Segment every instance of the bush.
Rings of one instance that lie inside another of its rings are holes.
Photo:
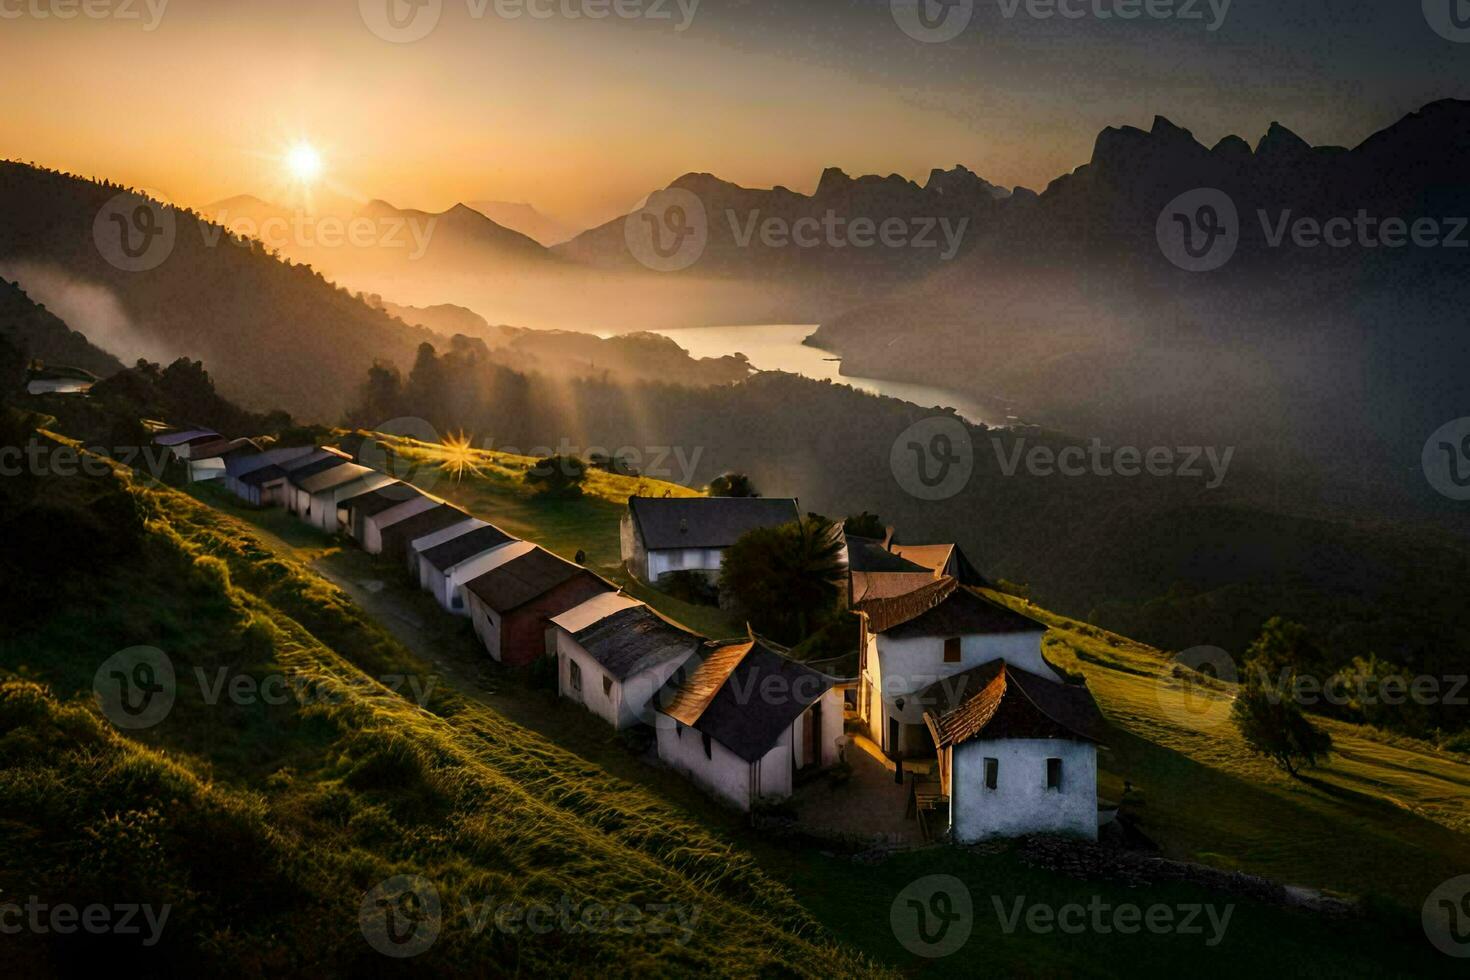
[[[573,499],[581,497],[587,473],[587,466],[579,457],[555,455],[541,459],[527,471],[525,478],[526,483],[536,489],[539,496],[555,499]]]

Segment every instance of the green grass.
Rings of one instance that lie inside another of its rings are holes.
[[[163,943],[140,963],[240,972],[381,973],[395,964],[369,948],[359,932],[358,907],[366,890],[394,873],[418,874],[436,883],[448,914],[436,945],[412,963],[415,970],[485,975],[671,972],[833,975],[870,972],[864,961],[834,944],[811,915],[742,851],[646,790],[616,778],[444,685],[422,707],[373,680],[394,673],[430,678],[431,668],[376,624],[340,590],[260,539],[248,527],[177,492],[132,487],[150,519],[143,553],[123,575],[102,577],[47,619],[0,644],[0,810],[7,846],[0,889],[62,901],[168,901],[177,911]],[[580,904],[671,903],[699,911],[698,927],[688,934],[476,933],[461,904],[557,902],[563,894]],[[180,678],[177,702],[165,721],[131,736],[99,719],[89,694],[94,670],[115,649],[152,644],[168,653]],[[208,703],[192,673],[219,669],[260,679],[279,670],[329,696],[281,705]],[[29,973],[61,972],[79,948],[45,936],[25,935],[7,946],[7,960]],[[120,967],[138,953],[123,944],[101,942]]]
[[[1230,728],[1204,730],[1186,709],[1158,651],[1028,606],[1054,626],[1048,656],[1085,676],[1116,730],[1101,758],[1103,795],[1117,798],[1127,778],[1141,826],[1169,855],[1355,894],[1384,893],[1400,908],[1345,921],[1264,906],[1193,886],[1084,880],[1029,867],[1013,847],[920,849],[872,865],[755,833],[674,774],[648,767],[589,715],[484,662],[466,628],[373,559],[270,511],[253,511],[197,487],[192,492],[257,526],[177,493],[139,490],[155,519],[147,563],[109,580],[40,629],[0,643],[0,667],[62,696],[85,695],[96,663],[119,647],[153,642],[184,664],[298,672],[330,685],[352,685],[339,704],[269,711],[210,708],[181,701],[166,723],[131,739],[86,728],[92,709],[55,705],[21,725],[0,705],[0,823],[23,851],[0,865],[0,887],[9,893],[54,878],[64,859],[129,813],[119,832],[157,843],[154,865],[100,865],[114,891],[119,876],[149,884],[146,895],[188,895],[183,933],[231,969],[381,972],[393,965],[367,950],[356,930],[356,904],[370,885],[393,872],[425,874],[450,901],[576,895],[618,900],[655,894],[698,903],[715,924],[682,947],[648,937],[590,942],[477,935],[456,922],[412,968],[472,971],[851,975],[876,964],[927,975],[1074,976],[1274,973],[1345,976],[1448,975],[1454,962],[1434,952],[1417,926],[1417,907],[1433,886],[1468,866],[1464,758],[1353,726],[1332,725],[1342,753],[1308,782],[1293,781],[1245,753]],[[1211,948],[1201,936],[1006,933],[991,903],[1087,904],[1094,898],[1111,904],[1206,903],[1235,906],[1225,940]],[[531,498],[518,483],[471,478],[447,487],[472,511],[539,542],[542,528],[568,546],[616,556],[618,506],[598,499],[555,504]],[[931,873],[959,876],[975,899],[974,936],[960,954],[933,962],[912,955],[896,941],[889,911],[905,885]],[[427,710],[360,680],[389,670],[440,678]],[[26,949],[19,963],[55,966],[58,951]],[[226,564],[229,584],[196,566],[205,554]]]
[[[1387,736],[1371,728],[1316,718],[1333,736],[1335,749],[1327,763],[1295,780],[1247,749],[1228,717],[1232,688],[1194,688],[1188,699],[1165,653],[996,593],[1000,599],[1050,624],[1046,654],[1062,667],[1082,673],[1115,730],[1099,760],[1103,794],[1118,800],[1128,779],[1138,795],[1131,807],[1144,831],[1172,856],[1259,874],[1289,883],[1359,895],[1382,893],[1414,909],[1454,869],[1470,868],[1470,758],[1399,736]]]

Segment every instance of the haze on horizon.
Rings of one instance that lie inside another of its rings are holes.
[[[543,212],[586,226],[615,216],[684,172],[707,171],[744,185],[812,190],[824,166],[924,179],[932,168],[964,164],[995,184],[1041,187],[1086,161],[1099,129],[1167,116],[1207,143],[1234,132],[1253,142],[1277,119],[1313,143],[1354,144],[1427,101],[1466,95],[1470,50],[1437,36],[1417,13],[1370,0],[1279,5],[1273,0],[1233,0],[1214,31],[1210,3],[1198,0],[1199,20],[1037,19],[998,0],[978,0],[968,29],[947,43],[921,43],[898,29],[888,0],[785,4],[769,0],[660,0],[668,18],[500,17],[496,5],[446,0],[434,29],[413,43],[388,43],[365,26],[379,0],[337,0],[304,8],[282,0],[227,5],[196,0],[134,0],[135,18],[35,17],[51,0],[2,0],[0,49],[13,77],[27,80],[0,120],[3,155],[145,187],[196,207],[244,192],[280,201],[283,152],[304,140],[321,151],[326,185],[338,192],[436,211],[466,200],[530,201]],[[588,0],[528,0],[542,10],[587,9]]]

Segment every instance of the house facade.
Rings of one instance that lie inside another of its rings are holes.
[[[1102,726],[1095,704],[1085,686],[1061,683],[1001,661],[975,668],[927,691],[925,721],[937,750],[942,794],[949,800],[951,839],[965,844],[989,837],[1042,833],[1060,833],[1096,839],[1098,826],[1096,737]]]
[[[407,497],[393,501],[379,501],[353,508],[353,525],[356,531],[355,536],[365,552],[376,555],[383,551],[383,534],[398,523],[438,507],[445,506],[443,501],[418,491],[410,485],[404,484]],[[396,492],[386,487],[377,492],[386,495]]]
[[[430,497],[431,506],[423,508],[377,527],[378,553],[390,560],[402,564],[406,563],[412,542],[440,530],[459,524],[470,518],[463,510]],[[364,543],[365,550],[371,551],[372,537],[367,537]],[[384,514],[394,513],[391,509]]]
[[[374,490],[395,482],[394,478],[375,470],[355,464],[346,464],[304,480],[299,489],[302,505],[298,515],[304,520],[328,534],[338,534],[343,528],[338,503],[361,492]]]
[[[540,657],[554,652],[547,637],[551,619],[601,593],[617,591],[614,586],[587,570],[529,543],[520,542],[528,547],[509,560],[464,584],[474,631],[492,658],[510,666],[526,666]]]
[[[631,497],[620,524],[621,558],[630,572],[643,581],[656,584],[661,577],[676,572],[697,572],[714,582],[722,566],[724,552],[748,531],[763,527],[774,527],[800,519],[797,501],[791,498],[643,497]]]
[[[225,459],[224,487],[243,500],[259,504],[259,482],[246,483],[245,477],[251,474],[265,472],[271,467],[277,467],[276,473],[280,473],[278,465],[316,452],[315,446],[304,446],[270,449],[260,453],[245,455],[231,455]]]
[[[443,608],[457,615],[470,616],[464,584],[506,562],[517,553],[516,545],[524,544],[493,525],[482,522],[481,526],[421,553],[419,557],[419,585],[431,593]]]
[[[1003,660],[1058,682],[1062,678],[1042,657],[1041,644],[1047,627],[985,598],[947,576],[903,595],[858,602],[852,608],[860,617],[858,712],[870,737],[890,758],[931,757],[936,748],[923,720],[925,706],[918,694],[935,683],[984,664]]]
[[[557,660],[559,695],[582,705],[615,728],[624,729],[639,724],[652,724],[656,695],[702,648],[706,640],[663,618],[645,604],[620,593],[603,593],[551,619],[553,645]]]
[[[833,689],[833,679],[786,657],[765,641],[753,636],[749,641],[715,649],[660,695],[655,714],[659,760],[683,773],[712,796],[740,810],[749,810],[760,800],[790,797],[797,772],[828,766],[838,762],[843,725],[841,701]]]

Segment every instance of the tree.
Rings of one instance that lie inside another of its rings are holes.
[[[709,485],[710,496],[719,497],[747,498],[760,497],[759,493],[748,476],[742,473],[730,472],[715,478]]]
[[[1330,754],[1332,743],[1331,735],[1311,724],[1295,700],[1272,693],[1263,683],[1246,683],[1232,705],[1232,719],[1250,749],[1257,754],[1267,757],[1293,777],[1297,776],[1298,764],[1313,766]]]
[[[796,644],[821,625],[836,609],[844,588],[846,570],[842,562],[842,541],[837,524],[809,517],[776,527],[756,529],[746,533],[727,550],[719,578],[720,588],[746,616],[757,631],[783,644]]]
[[[381,427],[386,422],[405,415],[403,382],[398,368],[393,364],[376,360],[369,369],[367,378],[360,387],[356,406],[349,412],[348,421],[349,427],[374,430]]]
[[[860,514],[847,517],[844,523],[844,532],[849,535],[873,539],[882,539],[886,537],[887,529],[878,515],[865,511]]]
[[[580,458],[573,456],[554,455],[539,460],[526,474],[525,481],[537,489],[540,496],[558,499],[570,499],[582,496],[584,483],[587,473],[587,466]]]

